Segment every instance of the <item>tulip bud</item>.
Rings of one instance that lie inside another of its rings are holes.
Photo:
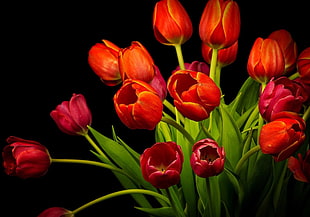
[[[202,42],[215,49],[221,49],[233,45],[238,39],[240,31],[240,14],[239,7],[236,1],[224,0],[209,0],[206,5],[200,20],[199,29],[199,34]]]
[[[238,42],[237,40],[234,44],[228,47],[218,50],[217,64],[223,67],[227,66],[231,64],[236,60],[238,51]],[[212,52],[212,48],[210,47],[206,44],[202,43],[202,55],[205,61],[210,64],[211,62]]]
[[[301,81],[309,85],[310,83],[310,47],[309,47],[305,49],[299,54],[297,61],[297,68],[300,75]]]
[[[153,18],[153,28],[155,37],[160,43],[168,45],[179,45],[184,43],[191,37],[193,30],[191,21],[189,16],[184,8],[178,0],[162,0],[157,2],[154,9]]]
[[[126,79],[122,86],[117,92],[114,96],[114,106],[117,114],[120,119],[128,128],[133,129],[146,129],[153,130],[162,117],[163,105],[161,100],[158,94],[154,88],[148,84],[140,80],[130,79]]]
[[[61,207],[53,207],[49,208],[45,210],[37,216],[40,217],[73,217],[75,216],[72,211],[70,211]]]
[[[196,121],[200,121],[205,119],[209,117],[210,112],[214,110],[215,107],[219,106],[220,102],[221,94],[220,90],[211,78],[205,74],[201,72],[194,71],[188,70],[178,70],[172,74],[168,80],[167,85],[168,90],[170,94],[174,100],[174,104],[181,114],[188,118]]]
[[[296,113],[300,112],[304,102],[306,102],[308,98],[308,94],[302,84],[301,84],[296,81],[291,80],[286,77],[281,77],[274,80],[273,77],[270,81],[266,86],[263,92],[260,96],[259,103],[259,109],[260,113],[265,120],[269,122],[273,117],[276,114],[283,111],[296,112]]]
[[[193,71],[201,72],[209,76],[210,71],[210,67],[204,62],[196,61],[194,61],[190,63],[184,63],[185,67],[185,69]],[[177,72],[176,71],[180,70],[180,66],[177,66],[175,70],[171,73]]]
[[[305,124],[304,120],[295,113],[287,112],[282,112],[282,113],[275,114],[272,121],[264,125],[261,130],[259,138],[259,143],[261,150],[264,154],[271,154],[275,161],[281,161],[286,159],[292,155],[300,146],[304,142],[305,138]]]
[[[97,43],[93,46],[91,48],[89,51],[88,58],[88,62],[91,68],[100,78],[103,82],[105,84],[109,86],[114,86],[122,82],[121,76],[119,71],[118,58],[118,54],[120,50],[120,48],[111,42],[107,40],[103,40],[103,43]]]
[[[264,39],[259,37],[255,41],[251,50],[250,53],[247,64],[247,70],[249,74],[252,78],[258,82],[262,83],[266,83],[273,77],[278,77],[284,74],[285,66],[285,61],[280,47],[276,41],[272,39]]]
[[[48,151],[46,147],[35,141],[27,140],[11,136],[12,137],[8,137],[7,141],[10,145],[6,145],[3,149],[2,155],[3,159],[3,164],[5,171],[7,175],[16,176],[23,179],[30,178],[35,178],[40,177],[46,174],[51,163],[51,159]]]
[[[61,131],[70,135],[83,135],[87,134],[88,130],[87,125],[91,125],[92,119],[92,115],[86,103],[85,97],[81,94],[74,94],[69,101],[64,101],[53,110],[50,114],[52,118],[55,122]]]
[[[129,47],[122,49],[121,50],[119,54],[119,64],[121,76],[123,80],[123,81],[129,78],[132,79],[136,79],[141,80],[148,83],[154,78],[155,74],[155,67],[154,62],[151,56],[147,50],[140,42],[134,41]]]
[[[180,179],[180,175],[182,168],[183,160],[183,155],[181,149],[181,147],[174,142],[162,142],[160,143],[155,143],[152,147],[148,148],[141,154],[140,159],[140,164],[143,176],[145,180],[151,183],[154,187],[158,188],[165,189],[171,186],[179,183]]]
[[[296,65],[297,53],[297,45],[296,43],[289,32],[283,29],[281,29],[271,33],[268,37],[269,38],[277,41],[282,51],[284,56],[285,66],[285,72],[287,73],[293,71]]]
[[[211,176],[215,176],[221,173],[224,169],[225,156],[225,152],[223,147],[219,147],[217,143],[214,140],[206,138],[208,139],[203,139],[195,143],[192,149],[193,152],[190,159],[191,166],[195,174],[196,174],[201,177],[206,178]]]
[[[306,153],[304,160],[299,152],[297,156],[299,158],[296,158],[292,156],[288,159],[288,166],[289,170],[293,173],[295,179],[302,182],[310,183],[310,151],[309,149]]]
[[[155,89],[162,101],[166,98],[167,94],[167,87],[166,82],[161,73],[160,72],[159,68],[156,65],[155,67],[155,75],[153,79],[149,84]]]

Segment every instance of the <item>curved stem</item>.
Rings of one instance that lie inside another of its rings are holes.
[[[144,194],[152,196],[162,200],[166,202],[166,203],[170,205],[170,202],[167,197],[163,196],[163,195],[153,191],[142,189],[126,189],[128,190],[123,190],[111,193],[98,198],[87,203],[72,211],[73,214],[75,214],[91,206],[108,199],[124,195],[131,194]]]
[[[304,113],[302,118],[306,121],[309,117],[310,115],[310,106],[308,106],[308,107]]]
[[[175,108],[169,101],[165,99],[163,102],[163,105],[171,112],[175,115]]]
[[[194,140],[190,134],[179,124],[175,121],[171,119],[166,117],[162,117],[161,121],[162,121],[170,125],[171,125],[182,133],[183,136],[192,144],[194,144]]]
[[[125,171],[116,167],[112,166],[108,164],[95,161],[88,160],[74,159],[54,159],[54,157],[51,161],[53,162],[51,163],[71,163],[80,164],[91,165],[100,167],[112,170],[113,171],[120,173],[126,176],[132,180],[134,179],[128,175]]]
[[[175,44],[174,47],[175,47],[178,60],[179,64],[181,70],[184,70],[185,68],[183,56],[181,46],[181,44]]]
[[[235,168],[235,172],[238,176],[239,174],[241,169],[246,160],[248,160],[248,158],[260,150],[260,146],[258,145],[256,145],[243,155],[238,162]]]
[[[216,73],[217,69],[216,71],[218,53],[218,49],[212,49],[212,53],[210,67],[210,78],[218,85],[220,85],[216,82],[218,82],[216,76],[217,78]]]

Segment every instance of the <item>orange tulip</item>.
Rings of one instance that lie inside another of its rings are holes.
[[[97,43],[93,46],[91,48],[89,51],[88,58],[88,62],[91,68],[100,78],[103,82],[105,84],[109,86],[114,86],[118,84],[122,81],[119,70],[118,61],[118,55],[120,48],[111,42],[107,40],[103,40],[103,43]]]
[[[255,80],[261,83],[265,83],[269,81],[273,77],[278,77],[284,74],[285,66],[285,61],[284,56],[281,49],[276,40],[270,39],[264,39],[260,37],[255,40],[250,53],[247,64],[247,70],[249,75]]]
[[[238,4],[234,1],[218,0],[209,0],[207,3],[202,15],[199,26],[199,32],[201,40],[212,48],[219,49],[223,48],[228,47],[235,43],[238,39],[240,31],[240,13]]]
[[[121,88],[118,90],[114,96],[114,105],[116,112],[120,119],[128,128],[133,129],[147,129],[152,130],[156,127],[157,123],[161,120],[162,116],[163,105],[161,99],[154,88],[148,84],[140,80],[130,79],[126,79]]]
[[[192,24],[189,16],[184,8],[178,0],[162,0],[157,2],[154,9],[153,18],[153,28],[155,37],[160,43],[170,45],[182,44],[186,42],[191,36],[193,31]]]
[[[285,72],[290,72],[294,69],[296,65],[297,53],[297,45],[296,43],[289,32],[283,29],[281,29],[271,33],[268,37],[268,38],[273,39],[277,41],[282,51],[284,56],[285,66]]]
[[[154,62],[151,56],[147,50],[141,43],[137,41],[133,41],[129,47],[122,49],[121,50],[119,54],[119,64],[121,76],[123,81],[127,79],[127,78],[134,79],[138,79],[144,81],[148,83],[154,78],[156,69],[154,63]]]
[[[295,179],[300,181],[303,182],[310,183],[310,150],[308,150],[304,158],[302,157],[301,153],[298,153],[297,158],[296,158],[292,156],[288,159],[288,166],[289,170],[293,173]]]
[[[310,84],[310,47],[309,47],[305,49],[299,54],[297,61],[297,65],[298,71],[300,75],[301,79],[301,81],[307,84]]]

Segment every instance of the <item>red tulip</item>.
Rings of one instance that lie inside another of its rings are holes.
[[[309,149],[306,153],[304,160],[299,152],[297,156],[299,158],[296,158],[292,156],[288,159],[288,166],[289,170],[293,173],[295,179],[299,181],[304,182],[310,183],[310,151]]]
[[[114,86],[122,82],[121,76],[119,71],[118,58],[118,54],[120,50],[120,48],[111,42],[107,40],[103,40],[103,43],[97,43],[93,46],[91,48],[89,51],[88,56],[88,62],[91,68],[100,78],[103,82],[105,84],[109,86]]]
[[[179,183],[180,179],[180,175],[182,168],[183,160],[183,155],[180,146],[173,142],[163,142],[159,143],[155,143],[152,147],[148,148],[144,151],[140,157],[140,163],[143,176],[145,180],[151,183],[154,187],[164,189]]]
[[[37,216],[40,217],[74,217],[74,214],[70,211],[61,207],[53,207],[49,208],[45,210]]]
[[[87,125],[91,125],[92,119],[92,115],[86,103],[85,97],[81,94],[74,94],[69,101],[64,101],[53,110],[50,114],[52,118],[56,123],[60,130],[70,135],[82,135],[87,134],[88,130]]]
[[[117,114],[122,122],[130,129],[147,129],[151,130],[155,128],[158,122],[161,120],[162,116],[163,105],[161,100],[158,94],[155,89],[148,84],[142,81],[133,79],[126,79],[122,86],[117,92],[114,96],[114,104]]]
[[[303,119],[294,113],[287,112],[283,112],[275,115],[273,120],[262,127],[259,138],[259,142],[261,150],[264,154],[269,154],[273,155],[274,159],[277,161],[281,161],[286,159],[292,155],[300,146],[304,142],[305,138],[305,123]]]
[[[156,65],[155,68],[155,75],[151,82],[148,83],[155,89],[162,101],[166,98],[167,94],[167,87],[166,82],[161,73],[158,67]]]
[[[29,178],[36,178],[45,175],[51,163],[51,159],[48,151],[46,147],[35,141],[27,140],[11,136],[12,137],[8,137],[7,141],[10,145],[6,145],[3,149],[2,155],[3,159],[3,164],[5,171],[7,175],[16,176],[24,179]]]
[[[168,80],[167,85],[168,90],[170,94],[174,100],[174,104],[176,107],[184,116],[196,121],[200,121],[208,118],[211,111],[220,104],[221,93],[219,89],[211,78],[205,74],[201,72],[194,71],[188,70],[178,70],[172,74]]]
[[[218,50],[217,64],[218,64],[222,67],[224,67],[231,64],[236,60],[238,51],[238,42],[237,40],[234,44],[228,47]],[[202,55],[205,61],[210,64],[211,62],[212,52],[212,48],[210,47],[206,44],[202,43]]]
[[[181,3],[177,0],[162,0],[157,2],[154,9],[153,18],[153,28],[155,37],[160,43],[170,45],[182,44],[186,42],[191,36],[193,31],[192,24],[190,18]]]
[[[285,66],[285,72],[289,72],[293,71],[296,65],[297,55],[297,45],[296,43],[289,32],[283,29],[281,29],[271,33],[268,37],[269,38],[277,41],[282,51],[284,56]]]
[[[208,177],[217,175],[221,173],[224,169],[225,156],[225,152],[223,147],[219,147],[217,143],[214,140],[206,138],[208,139],[203,139],[195,143],[192,149],[194,151],[193,152],[190,159],[191,166],[195,174],[196,174],[201,177],[206,178]]]
[[[196,61],[194,61],[190,63],[184,63],[185,67],[185,69],[194,71],[201,72],[209,76],[210,70],[210,69],[209,65],[204,62]],[[172,73],[176,72],[176,71],[180,70],[180,66],[177,66],[175,70],[172,71]]]
[[[286,77],[282,76],[277,79],[271,79],[260,96],[259,103],[259,109],[260,113],[265,120],[269,122],[273,117],[277,113],[285,111],[294,112],[298,113],[302,109],[303,103],[307,101],[308,95],[303,85],[297,81],[291,80]]]
[[[310,83],[310,47],[309,47],[305,49],[299,54],[297,61],[297,68],[301,78],[301,81],[309,85]]]
[[[121,50],[119,54],[119,64],[121,76],[123,80],[123,81],[129,78],[134,79],[138,79],[148,83],[154,78],[155,74],[155,67],[154,62],[151,56],[147,50],[140,42],[134,41],[133,43],[132,41],[131,46],[130,46]]]
[[[206,5],[200,20],[199,28],[199,32],[201,40],[206,44],[212,48],[217,49],[221,49],[233,45],[238,39],[240,31],[240,14],[239,7],[236,1],[224,0],[209,0]]]
[[[255,41],[250,53],[247,64],[247,70],[250,76],[255,80],[261,83],[266,83],[273,77],[278,77],[284,74],[285,66],[285,60],[281,49],[276,40],[270,39],[264,39],[259,37]]]

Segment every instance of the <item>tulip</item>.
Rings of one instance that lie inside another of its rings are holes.
[[[70,211],[64,208],[60,207],[53,207],[49,208],[45,210],[37,216],[40,217],[74,217],[74,214]]]
[[[160,72],[159,68],[156,65],[155,68],[155,75],[151,82],[148,83],[155,89],[162,101],[166,98],[167,94],[167,87],[166,82],[161,73]]]
[[[193,152],[190,159],[191,166],[195,174],[196,174],[201,177],[206,178],[211,176],[215,176],[221,173],[224,169],[225,156],[225,152],[223,147],[219,147],[217,143],[214,140],[206,138],[208,139],[203,139],[195,143],[192,149]]]
[[[300,75],[301,81],[309,85],[310,83],[310,47],[304,49],[299,55],[297,59],[297,68]]]
[[[114,86],[122,82],[121,76],[119,71],[118,58],[118,54],[120,50],[120,48],[111,42],[107,40],[103,40],[103,43],[97,43],[93,46],[91,48],[89,51],[88,56],[88,62],[91,68],[103,82],[105,84],[109,86]]]
[[[260,96],[259,103],[259,109],[260,113],[265,120],[269,122],[273,117],[276,114],[283,111],[295,112],[298,113],[302,109],[303,103],[307,101],[308,95],[304,88],[302,84],[296,81],[288,79],[287,77],[280,77],[276,79],[272,78],[265,88],[263,92]]]
[[[306,153],[304,160],[299,152],[297,156],[299,158],[296,158],[292,156],[288,159],[288,166],[289,170],[293,173],[295,179],[299,181],[304,182],[310,183],[310,151],[309,149]]]
[[[259,37],[255,41],[250,52],[247,64],[247,70],[250,76],[255,80],[261,83],[266,83],[273,77],[278,77],[284,74],[285,66],[285,60],[281,49],[276,40],[270,39],[264,39]]]
[[[3,165],[5,169],[5,172],[7,175],[16,176],[23,179],[30,178],[35,178],[40,177],[46,174],[51,163],[51,159],[48,151],[45,146],[41,145],[39,142],[28,140],[23,139],[16,137],[11,136],[6,140],[9,144],[4,147],[2,153],[3,161]]]
[[[239,7],[236,1],[224,0],[209,0],[206,5],[202,14],[199,26],[199,34],[202,42],[214,49],[221,49],[233,45],[238,39],[240,31],[240,14]]]
[[[92,115],[86,103],[85,97],[81,94],[74,94],[69,101],[64,101],[53,110],[50,114],[52,118],[55,122],[60,130],[65,133],[71,135],[83,135],[87,134],[88,130],[87,125],[91,125],[92,119]]]
[[[229,65],[233,63],[236,60],[238,51],[238,42],[237,40],[234,44],[228,47],[218,50],[217,63],[220,67],[224,67]],[[204,59],[207,63],[211,64],[212,50],[213,49],[206,44],[202,43],[202,55]]]
[[[178,70],[172,74],[168,80],[167,85],[168,90],[170,94],[174,100],[174,104],[181,114],[188,118],[196,121],[200,121],[205,119],[209,117],[210,112],[214,110],[220,103],[221,94],[220,90],[211,78],[205,74],[201,72],[194,71],[188,70]]]
[[[297,45],[296,43],[289,32],[283,29],[281,29],[271,33],[268,37],[269,38],[277,41],[282,51],[284,56],[285,66],[285,73],[287,73],[293,71],[296,65],[297,55]]]
[[[158,188],[165,189],[171,186],[179,183],[180,179],[180,175],[182,168],[183,160],[183,155],[180,146],[173,142],[161,142],[155,144],[151,147],[146,149],[145,150],[140,157],[140,164],[143,176],[145,180],[151,183],[154,187]]]
[[[151,82],[155,75],[155,70],[156,70],[153,59],[147,50],[140,42],[134,41],[133,43],[132,41],[131,46],[130,46],[121,50],[119,54],[119,64],[121,76],[123,81],[129,78],[134,79],[138,79],[148,83]]]
[[[261,130],[259,138],[259,144],[263,153],[272,155],[275,161],[281,161],[286,159],[292,155],[300,146],[304,142],[305,138],[305,123],[303,119],[299,117],[296,113],[286,112],[275,114],[272,121],[264,125]]]
[[[168,45],[180,45],[184,43],[191,37],[193,30],[192,24],[190,18],[181,3],[177,0],[162,0],[157,2],[154,9],[153,18],[153,28],[155,37],[160,43]]]
[[[196,61],[194,61],[190,63],[184,63],[185,69],[194,71],[201,72],[207,75],[209,75],[210,71],[210,67],[204,62]],[[177,66],[175,70],[174,69],[172,73],[176,72],[176,71],[180,70],[180,66]]]
[[[163,104],[158,94],[154,88],[148,84],[140,80],[130,79],[126,79],[121,88],[118,90],[114,96],[114,106],[117,114],[120,119],[128,128],[133,129],[146,129],[153,130],[162,117]]]

